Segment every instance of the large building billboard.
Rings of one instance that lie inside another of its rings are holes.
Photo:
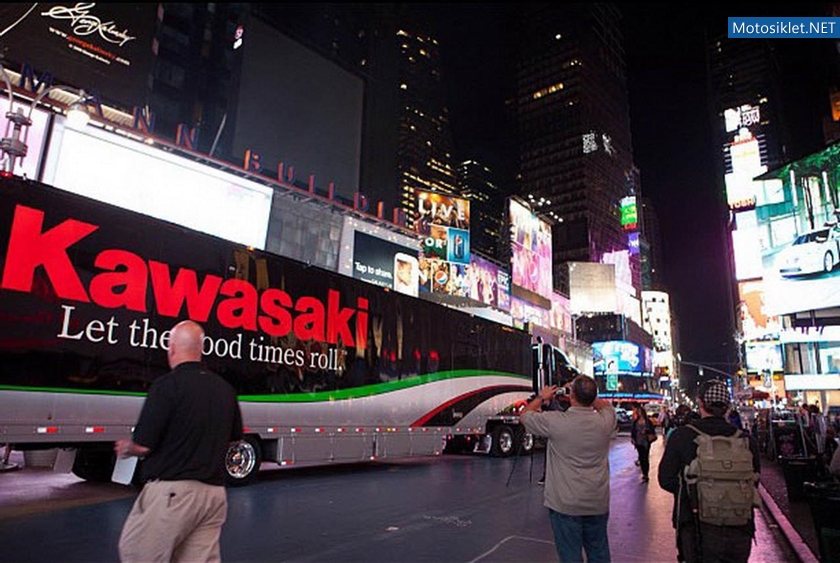
[[[650,349],[635,343],[626,341],[593,342],[594,374],[603,376],[613,374],[621,375],[648,376],[652,374],[652,359]]]
[[[734,235],[737,277],[754,277],[759,273],[764,282],[766,315],[773,316],[840,306],[840,226],[837,221],[840,217],[840,145],[835,144],[819,152],[786,165],[761,177],[761,181],[754,182],[755,209],[736,213]]]
[[[550,300],[553,289],[552,270],[552,251],[551,228],[549,224],[536,216],[529,208],[515,200],[510,199],[510,207],[512,279],[514,285],[534,293],[543,298]]]
[[[509,311],[511,307],[510,282],[510,275],[507,271],[487,260],[473,254],[468,272],[470,298],[495,308],[505,311]]]
[[[7,59],[19,64],[29,63],[41,77],[43,73],[50,73],[56,83],[71,85],[123,106],[140,106],[146,102],[146,90],[154,59],[153,40],[158,14],[158,3],[10,3],[0,5],[0,45]]]
[[[419,265],[416,251],[409,248],[356,230],[354,237],[353,277],[372,284],[393,289],[400,293],[414,296],[418,296]]]
[[[570,292],[571,310],[576,313],[615,313],[618,309],[618,299],[616,287],[616,272],[615,265],[583,262],[569,263]]]
[[[427,257],[464,265],[470,265],[470,209],[469,200],[452,197],[433,192],[417,191],[417,214],[415,221],[418,231],[423,238],[423,252]]]

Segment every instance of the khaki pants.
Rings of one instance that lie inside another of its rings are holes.
[[[195,481],[153,481],[146,484],[136,500],[123,528],[119,543],[120,560],[124,563],[171,562],[220,562],[220,550],[219,541],[221,530],[227,514],[226,488]]]

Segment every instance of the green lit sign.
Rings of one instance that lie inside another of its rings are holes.
[[[606,387],[607,391],[618,391],[618,374],[607,374]]]
[[[622,199],[620,206],[620,220],[622,227],[626,230],[635,230],[637,226],[638,218],[636,199],[635,196],[630,196]]]

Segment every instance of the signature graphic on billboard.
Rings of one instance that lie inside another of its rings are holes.
[[[58,20],[70,20],[71,31],[77,35],[84,36],[98,34],[100,38],[107,42],[121,46],[137,38],[129,34],[126,28],[119,30],[114,21],[103,21],[91,12],[97,3],[77,3],[71,7],[56,5],[40,13],[42,17]],[[28,17],[39,4],[34,2],[29,9],[16,21],[0,32],[0,37],[5,35]]]

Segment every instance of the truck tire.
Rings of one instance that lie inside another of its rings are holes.
[[[82,479],[93,482],[110,482],[116,460],[115,454],[112,449],[93,448],[82,448],[77,451],[72,470],[75,475]]]
[[[504,425],[499,425],[492,431],[492,435],[491,455],[498,457],[507,457],[513,454],[515,451],[516,438],[510,426]]]
[[[254,436],[245,436],[242,440],[230,446],[225,457],[225,473],[226,483],[230,486],[244,486],[249,484],[257,477],[262,459],[260,442],[258,438]]]
[[[535,439],[534,435],[528,432],[523,428],[519,428],[516,434],[516,442],[515,447],[519,455],[530,455],[533,451],[535,443]]]

